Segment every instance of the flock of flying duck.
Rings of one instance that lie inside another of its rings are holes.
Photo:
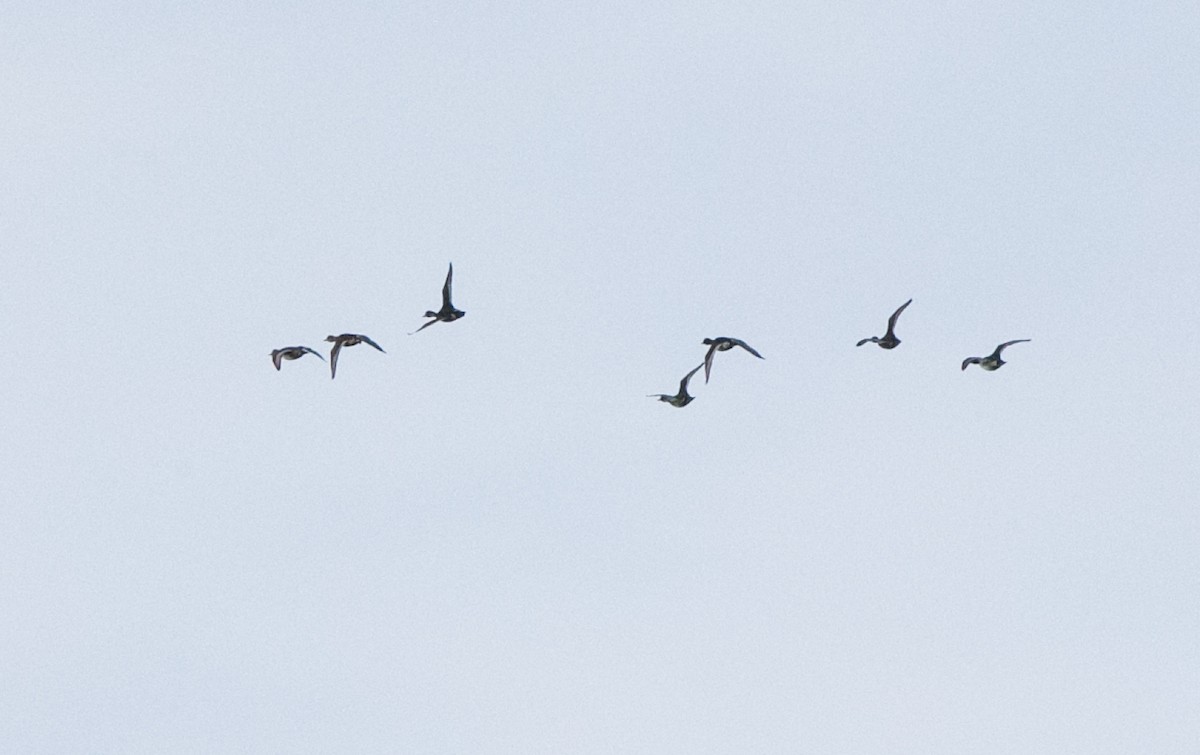
[[[696,398],[688,393],[688,384],[693,375],[701,369],[705,369],[705,383],[709,381],[715,353],[740,347],[757,358],[764,359],[760,353],[741,339],[729,337],[705,338],[702,343],[709,347],[702,363],[683,376],[676,394],[648,394],[675,407],[684,407]],[[437,311],[427,311],[424,316],[431,319],[409,334],[413,335],[438,322],[452,322],[463,317],[465,312],[454,307],[451,301],[453,266],[451,262],[442,291],[442,307]],[[330,335],[324,340],[333,344],[330,354],[331,379],[335,378],[339,355],[342,349],[365,343],[384,354],[384,349],[366,335],[345,333],[340,335]],[[981,357],[968,357],[962,362],[961,369],[965,371],[969,365],[976,364],[986,371],[995,371],[1007,362],[1000,357],[1004,349],[1014,344],[1028,342],[1032,339],[1016,339],[999,344],[991,354]],[[895,326],[900,315],[912,302],[911,297],[889,317],[886,333],[881,337],[873,336],[858,341],[856,347],[872,342],[887,351],[895,348],[902,342],[895,334]],[[295,360],[309,353],[325,361],[320,353],[306,346],[291,346],[273,350],[270,355],[276,370],[280,370],[283,360]]]
[[[453,267],[451,262],[442,291],[442,307],[437,311],[427,311],[424,316],[432,319],[419,327],[411,336],[437,322],[452,322],[463,317],[465,312],[454,307],[451,301],[451,291]],[[383,353],[387,353],[375,341],[363,334],[344,333],[340,335],[330,335],[324,340],[333,344],[330,354],[331,379],[335,378],[339,355],[342,349],[365,343]],[[271,351],[271,359],[277,371],[281,369],[282,360],[295,360],[307,354],[313,354],[324,361],[324,357],[308,346],[290,346]]]
[[[990,355],[982,357],[968,357],[962,362],[961,369],[965,370],[970,364],[977,364],[986,371],[995,371],[1006,363],[1000,356],[1004,349],[1016,343],[1028,342],[1032,339],[1018,339],[999,344]],[[887,331],[883,337],[871,337],[860,340],[855,346],[861,346],[869,342],[877,344],[882,348],[890,350],[898,346],[901,342],[894,332],[896,322],[901,313],[914,301],[910,298],[889,317]]]
[[[675,407],[684,407],[695,398],[688,393],[688,384],[693,375],[703,367],[705,371],[705,382],[708,382],[714,357],[717,351],[727,351],[739,346],[759,359],[764,359],[761,354],[742,340],[728,337],[720,337],[713,339],[704,339],[703,344],[709,346],[703,362],[683,376],[678,391],[675,395],[663,394],[649,394],[649,397],[654,397]],[[867,343],[873,343],[884,349],[889,350],[896,348],[901,342],[895,334],[895,326],[900,315],[912,302],[911,297],[889,317],[886,333],[882,337],[874,336],[862,339],[855,346],[860,347]],[[1007,362],[1000,357],[1004,349],[1014,344],[1031,341],[1029,339],[1018,339],[999,344],[990,355],[982,357],[969,357],[962,362],[961,369],[965,370],[969,365],[976,364],[986,371],[995,371]]]

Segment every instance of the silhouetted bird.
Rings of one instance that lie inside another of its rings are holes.
[[[998,369],[1006,363],[1001,357],[1002,351],[1007,347],[1017,343],[1028,342],[1032,339],[1018,339],[1003,343],[997,346],[993,353],[984,357],[969,357],[963,361],[961,369],[965,371],[968,366],[972,364],[977,364],[983,369],[987,371],[993,371]]]
[[[687,388],[690,378],[704,365],[701,364],[686,374],[681,380],[679,390],[676,395],[660,394],[649,394],[648,397],[656,397],[661,401],[669,403],[676,407],[681,407],[685,406],[695,398],[687,393]]]
[[[718,351],[726,351],[730,350],[736,346],[744,349],[756,357],[764,359],[758,352],[743,341],[739,339],[727,337],[720,337],[713,339],[704,339],[703,344],[710,346],[702,365],[705,369],[706,383],[708,382],[715,353]]]
[[[379,345],[365,335],[357,334],[342,334],[337,336],[332,335],[328,336],[325,340],[334,344],[331,351],[330,363],[331,369],[331,379],[336,378],[336,371],[339,354],[343,347],[349,347],[364,343],[368,344],[383,353],[386,353]]]
[[[312,354],[324,361],[324,357],[314,350],[305,346],[295,346],[272,350],[270,355],[273,363],[278,372],[281,368],[281,360],[295,360],[307,354]]]
[[[432,311],[427,311],[424,316],[434,318],[434,319],[424,324],[410,335],[414,334],[437,322],[451,322],[465,316],[465,312],[455,308],[451,302],[451,291],[453,267],[451,262],[442,292],[442,308],[436,312]]]
[[[894,330],[897,319],[907,306],[911,304],[913,300],[911,298],[898,308],[891,316],[888,321],[887,331],[883,337],[871,337],[860,340],[856,345],[860,347],[864,344],[870,342],[878,344],[882,349],[893,349],[901,343],[900,339],[895,336]]]

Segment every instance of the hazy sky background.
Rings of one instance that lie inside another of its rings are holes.
[[[0,315],[9,351],[0,369],[0,744],[6,752],[362,752],[1195,753],[1200,736],[1200,419],[1196,372],[1200,315],[1200,10],[1194,2],[857,2],[284,4],[6,3],[0,14]],[[343,332],[367,333],[388,351],[344,350],[336,382],[313,356],[272,369],[269,351]],[[703,337],[740,336],[767,358],[725,352],[683,410],[651,400],[703,359]],[[463,320],[407,336],[436,307],[449,260]],[[907,299],[898,349],[854,348]],[[1002,371],[959,370],[961,360],[1018,337]]]

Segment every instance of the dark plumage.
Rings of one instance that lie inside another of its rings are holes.
[[[676,407],[681,407],[685,406],[695,398],[687,393],[687,387],[690,379],[703,365],[702,363],[686,374],[681,380],[678,393],[674,395],[662,394],[649,394],[648,397],[657,397],[660,401],[668,403]]]
[[[727,337],[720,337],[713,339],[705,338],[702,343],[710,346],[702,365],[705,369],[706,383],[708,382],[715,353],[719,351],[727,351],[737,347],[741,347],[759,359],[765,359],[756,350],[743,341],[739,339]]]
[[[894,332],[895,325],[901,313],[914,301],[911,298],[898,308],[891,316],[888,321],[887,331],[883,337],[873,337],[865,338],[859,341],[856,346],[861,346],[869,342],[878,344],[881,348],[890,350],[898,346],[901,342]]]
[[[314,350],[305,346],[293,346],[273,350],[270,355],[273,363],[277,371],[281,369],[281,364],[282,360],[295,360],[307,354],[312,354],[324,361],[324,357]]]
[[[340,352],[343,347],[349,347],[357,345],[361,343],[366,343],[382,353],[386,353],[381,347],[367,336],[359,334],[343,334],[336,336],[332,335],[328,336],[325,340],[334,344],[331,350],[330,364],[331,368],[331,379],[335,378],[338,359]]]
[[[985,357],[969,357],[962,362],[961,370],[965,370],[970,364],[977,364],[983,369],[987,371],[993,371],[998,369],[1007,362],[1001,358],[1002,351],[1009,346],[1017,343],[1028,342],[1032,339],[1018,339],[999,344],[996,348],[993,353]]]
[[[453,269],[451,262],[442,292],[442,308],[436,312],[432,311],[427,311],[424,316],[434,318],[409,335],[414,334],[437,322],[451,322],[465,316],[465,312],[455,308],[451,302],[451,292]]]

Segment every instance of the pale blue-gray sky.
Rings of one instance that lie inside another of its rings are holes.
[[[13,752],[648,752],[1193,753],[1200,739],[1200,421],[1194,372],[1200,274],[1200,12],[1193,3],[601,3],[398,3],[170,6],[15,2],[0,10],[0,314],[9,349],[0,371],[0,749]],[[273,370],[268,351],[349,331],[370,334],[389,352],[344,351],[336,382],[312,356]],[[767,359],[729,351],[682,411],[644,397],[673,390],[713,335],[744,337]],[[465,320],[407,336],[437,304],[448,260]],[[897,350],[853,348],[909,296]],[[1002,371],[959,370],[959,361],[1017,337]]]

